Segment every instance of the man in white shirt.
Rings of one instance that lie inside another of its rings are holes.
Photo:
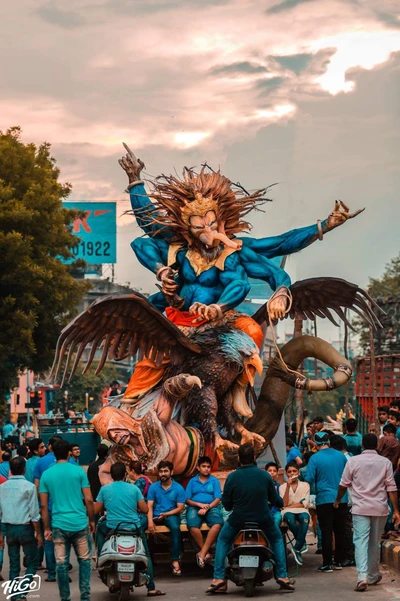
[[[362,445],[364,450],[361,455],[350,458],[345,467],[340,483],[334,507],[338,507],[341,499],[349,487],[352,492],[352,507],[354,534],[355,556],[358,573],[358,580],[355,590],[361,592],[366,591],[369,584],[373,585],[377,584],[382,580],[382,576],[379,572],[380,546],[380,536],[384,528],[389,510],[387,500],[388,494],[393,504],[394,510],[394,524],[400,524],[400,518],[396,486],[393,476],[393,470],[391,462],[377,453],[378,440],[375,434],[367,434],[363,436]]]

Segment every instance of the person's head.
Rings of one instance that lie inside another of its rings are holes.
[[[2,457],[3,462],[9,462],[11,458],[11,453],[7,451],[4,451]]]
[[[246,443],[244,444],[239,446],[238,453],[239,461],[240,465],[250,465],[254,463],[255,459],[254,448],[251,443]]]
[[[383,433],[386,438],[395,438],[396,436],[397,431],[397,427],[391,423],[387,423],[383,428]]]
[[[388,424],[393,424],[391,425],[397,426],[399,419],[399,415],[398,411],[394,410],[395,409],[390,409],[388,414],[388,418],[387,420]]]
[[[342,436],[338,435],[336,436],[331,437],[330,442],[330,447],[334,449],[340,451],[344,453],[347,449],[347,445],[346,442]]]
[[[329,435],[325,432],[321,431],[317,431],[314,437],[314,440],[318,450],[323,447],[325,446],[329,446],[330,444],[330,440]]]
[[[212,464],[212,463],[211,459],[207,456],[203,456],[199,458],[198,463],[198,469],[199,473],[203,476],[209,476],[211,472]]]
[[[20,456],[17,456],[10,460],[10,469],[11,473],[13,476],[17,476],[24,475],[26,467],[26,461],[24,457]]]
[[[24,445],[22,445],[18,447],[18,456],[22,456],[22,457],[26,458],[28,454],[28,448]]]
[[[124,463],[122,462],[117,462],[111,465],[110,472],[113,481],[123,481],[126,477],[126,467]]]
[[[349,418],[346,422],[345,425],[347,433],[353,434],[354,433],[357,431],[357,420],[353,418]]]
[[[313,421],[314,427],[315,432],[318,432],[322,430],[324,426],[324,421],[323,417],[319,416],[316,416]]]
[[[311,421],[310,423],[308,423],[306,427],[306,431],[309,437],[313,437],[312,436],[314,432],[314,425]]]
[[[50,451],[51,451],[55,450],[53,448],[56,441],[61,440],[62,440],[62,437],[57,435],[50,437],[50,438],[48,442],[48,447]]]
[[[115,390],[119,388],[119,386],[120,386],[118,381],[117,380],[113,380],[110,384],[110,388],[113,390]]]
[[[380,424],[383,425],[385,424],[388,418],[389,410],[389,406],[385,405],[383,405],[378,408],[378,416]]]
[[[141,462],[136,460],[129,462],[129,471],[134,474],[132,475],[141,476],[143,473],[143,467]]]
[[[290,462],[285,466],[285,470],[287,478],[296,479],[298,479],[299,475],[299,469],[296,463],[294,462]]]
[[[54,453],[55,457],[57,461],[63,460],[67,460],[69,456],[70,452],[70,444],[67,440],[61,439],[57,439],[52,446],[52,449]]]
[[[292,439],[290,438],[286,438],[286,451],[288,451],[292,448],[294,447],[294,443]]]
[[[70,419],[68,418],[70,417],[68,412],[65,412],[64,414],[64,418],[66,419]]]
[[[293,422],[291,425],[291,431],[294,433],[298,432],[297,431],[297,427],[296,422]]]
[[[78,444],[76,443],[72,443],[71,446],[71,455],[74,459],[78,459],[80,455],[80,448]]]
[[[275,482],[278,476],[278,465],[274,462],[268,462],[265,466],[265,469],[269,474]]]
[[[161,482],[167,482],[171,477],[173,473],[173,467],[174,467],[172,463],[164,460],[165,461],[161,461],[158,465],[158,475]]]
[[[29,441],[29,449],[32,455],[36,455],[36,456],[40,457],[44,456],[46,449],[45,444],[44,444],[42,439],[38,438],[35,438]]]
[[[102,443],[97,447],[97,454],[99,459],[104,459],[108,456],[109,448],[106,444]]]
[[[370,434],[365,434],[362,439],[362,445],[365,451],[366,450],[376,450],[378,445],[378,439],[376,435],[374,434],[368,433]]]
[[[377,429],[376,425],[373,423],[372,422],[369,426],[368,431],[371,434],[375,434],[376,436],[378,432]]]

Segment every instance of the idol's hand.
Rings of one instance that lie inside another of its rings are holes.
[[[326,229],[329,231],[341,225],[346,222],[346,221],[355,217],[364,211],[366,209],[360,209],[351,214],[349,207],[342,202],[336,199],[334,208],[327,220],[327,225]]]
[[[140,174],[142,170],[145,166],[143,162],[138,158],[135,155],[124,142],[123,145],[127,151],[127,154],[118,161],[123,170],[127,173],[129,180],[129,184],[140,181]]]
[[[207,305],[199,302],[195,302],[189,309],[189,313],[194,316],[198,316],[193,320],[193,323],[197,323],[203,320],[210,321],[218,317],[222,317],[222,310],[220,306],[216,304]]]

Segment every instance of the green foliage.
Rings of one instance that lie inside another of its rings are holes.
[[[113,380],[118,380],[121,384],[124,380],[119,368],[113,365],[106,365],[99,375],[95,375],[97,364],[94,363],[85,375],[81,373],[85,363],[81,363],[78,367],[77,372],[69,383],[64,385],[64,388],[56,391],[54,395],[55,407],[64,409],[64,392],[68,390],[68,406],[74,406],[77,411],[82,411],[85,407],[85,394],[89,393],[89,410],[96,413],[101,407],[101,400],[104,392]]]
[[[386,266],[383,276],[377,279],[370,279],[368,291],[371,296],[385,312],[387,315],[377,314],[384,328],[374,332],[375,354],[379,355],[388,354],[400,353],[400,253],[396,258],[392,259]],[[359,320],[355,320],[355,324],[360,335],[360,345],[365,355],[370,353],[370,334],[369,327]]]
[[[50,144],[44,143],[39,146],[22,143],[20,128],[14,127],[4,133],[0,131],[0,321],[0,399],[4,398],[19,372],[28,368],[38,374],[48,369],[52,361],[56,341],[62,327],[70,320],[83,293],[90,287],[87,282],[76,282],[70,274],[70,267],[61,262],[58,257],[74,258],[69,249],[80,242],[72,233],[72,222],[80,213],[62,208],[62,201],[70,195],[71,185],[58,182],[59,172],[55,160],[50,154]]]

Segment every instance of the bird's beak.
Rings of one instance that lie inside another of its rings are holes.
[[[253,353],[253,355],[246,361],[245,366],[245,371],[247,378],[252,388],[254,385],[256,371],[261,377],[263,370],[263,365],[260,357],[258,353]]]

